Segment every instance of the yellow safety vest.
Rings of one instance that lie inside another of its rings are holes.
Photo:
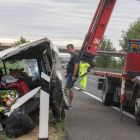
[[[80,63],[79,66],[79,72],[82,73],[87,72],[88,66],[89,68],[89,64],[87,63]]]

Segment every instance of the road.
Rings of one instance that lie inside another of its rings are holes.
[[[103,106],[102,102],[101,101],[101,95],[102,95],[100,90],[97,90],[97,86],[98,78],[97,76],[88,75],[87,78],[87,90],[86,92],[82,92],[77,90],[79,86],[79,84],[74,90],[73,108],[71,110],[67,111],[66,112],[66,139],[64,140],[136,140],[140,139],[140,127],[136,125],[135,118],[134,120],[134,115],[127,112],[123,115],[123,122],[119,121],[120,115],[119,108],[113,107],[109,107]]]

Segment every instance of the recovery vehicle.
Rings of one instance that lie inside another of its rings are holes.
[[[98,89],[101,90],[102,90],[102,101],[104,105],[109,106],[117,102],[119,103],[120,101],[121,105],[121,114],[122,112],[122,105],[131,106],[129,107],[135,108],[135,114],[136,122],[139,126],[140,124],[140,66],[138,63],[140,59],[140,52],[138,49],[137,45],[139,45],[140,44],[140,40],[136,39],[130,39],[129,42],[128,52],[126,54],[125,66],[124,71],[122,74],[114,73],[110,73],[104,72],[94,71],[94,75],[103,76],[106,78],[99,78],[98,81]],[[122,113],[121,115],[121,120],[122,118]],[[133,44],[133,48],[132,46],[131,44]]]
[[[102,90],[102,100],[104,105],[109,106],[114,102],[118,102],[121,103],[121,118],[120,118],[122,121],[122,105],[124,104],[135,107],[135,116],[137,124],[140,125],[140,64],[139,66],[140,54],[137,45],[140,44],[140,40],[138,39],[130,39],[129,42],[129,46],[128,51],[126,54],[125,68],[123,74],[110,73],[106,73],[95,71],[94,70],[94,75],[105,76],[105,78],[99,78],[98,87],[98,89]],[[114,8],[115,4],[117,0],[100,0],[100,1],[93,19],[91,23],[90,27],[86,36],[84,42],[80,51],[80,60],[86,62],[90,64],[89,71],[94,65],[93,60],[96,55],[103,36],[112,12]],[[130,48],[133,46],[130,44],[134,44],[133,48]]]

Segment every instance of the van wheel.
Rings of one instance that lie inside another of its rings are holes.
[[[52,113],[54,117],[56,120],[57,121],[62,121],[65,117],[65,113],[64,108],[59,106],[60,105],[54,104],[53,104],[52,108],[51,106]]]
[[[136,97],[135,106],[135,116],[137,125],[139,125],[140,127],[140,88],[139,90]]]
[[[102,101],[105,106],[111,106],[111,105],[113,102],[114,94],[112,93],[107,93],[108,84],[106,80],[105,80],[103,84],[102,93]]]

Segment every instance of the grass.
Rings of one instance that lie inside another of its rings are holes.
[[[50,132],[49,135],[49,140],[63,140],[65,136],[66,121],[66,117],[64,120],[59,119],[59,121],[56,121],[52,114],[51,110],[49,113],[51,114],[49,115],[50,117],[49,125],[51,129],[49,132]]]
[[[62,120],[64,121],[58,121],[60,122],[55,121],[55,120],[52,114],[51,109],[49,112],[49,131],[48,129],[49,140],[63,140],[65,136],[65,129],[66,123],[66,119]],[[30,132],[25,134],[20,137],[15,139],[11,139],[7,137],[6,138],[6,134],[2,134],[4,133],[0,132],[0,140],[37,140],[39,135],[39,115],[37,114],[32,114],[31,117],[35,124],[35,129]]]

